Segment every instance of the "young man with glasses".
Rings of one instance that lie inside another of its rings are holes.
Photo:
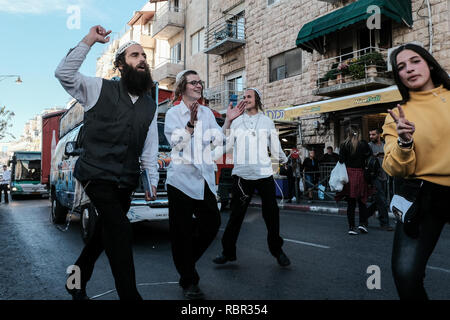
[[[176,78],[176,87],[173,107],[168,110],[165,121],[165,134],[172,147],[171,157],[172,161],[168,169],[166,182],[169,202],[169,220],[173,259],[177,270],[180,275],[179,283],[183,290],[184,296],[188,299],[202,299],[204,295],[198,286],[200,278],[195,267],[196,263],[214,239],[220,226],[220,214],[217,206],[214,164],[209,150],[211,142],[221,144],[224,139],[223,132],[230,127],[231,122],[244,111],[245,103],[241,103],[233,109],[232,104],[228,107],[226,120],[222,128],[217,124],[213,112],[207,107],[198,102],[202,102],[203,83],[195,70],[187,70],[178,74]]]

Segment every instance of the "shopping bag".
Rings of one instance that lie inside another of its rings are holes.
[[[304,185],[303,178],[300,178],[299,181],[299,191],[303,193],[304,191]]]
[[[335,167],[331,172],[329,182],[330,187],[331,191],[335,191],[339,192],[343,190],[344,183],[348,183],[348,176],[345,164],[343,163],[338,162]]]

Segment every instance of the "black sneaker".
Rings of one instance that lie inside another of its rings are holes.
[[[86,293],[86,291],[84,288],[78,289],[69,289],[66,284],[65,287],[68,293],[72,296],[72,300],[90,300]]]
[[[360,234],[358,233],[356,228],[352,227],[353,228],[349,228],[348,234],[351,235],[356,235]]]
[[[361,233],[365,233],[366,235],[368,232],[368,231],[367,227],[363,225],[359,225],[358,228],[358,229]]]
[[[229,261],[234,261],[236,260],[236,256],[226,256],[222,254],[221,254],[214,258],[213,261],[214,263],[219,264],[224,264]]]
[[[183,288],[183,293],[186,299],[191,300],[203,300],[204,298],[204,294],[197,285],[192,284],[186,288]]]
[[[291,263],[289,259],[285,254],[284,252],[281,252],[279,256],[277,257],[277,261],[280,266],[285,267],[290,265]]]

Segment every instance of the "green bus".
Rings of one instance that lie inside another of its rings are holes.
[[[8,164],[11,166],[11,172],[10,193],[13,200],[18,198],[20,196],[29,196],[34,195],[44,197],[48,197],[49,193],[45,185],[41,184],[41,152],[18,151],[13,153],[13,155]]]

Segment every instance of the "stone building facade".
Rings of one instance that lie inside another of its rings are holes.
[[[286,108],[311,104],[318,102],[330,103],[336,99],[350,98],[366,92],[371,93],[394,85],[386,66],[375,76],[371,76],[365,63],[362,78],[347,80],[328,73],[336,69],[336,61],[346,63],[374,50],[381,53],[385,64],[390,50],[403,43],[417,41],[427,49],[431,49],[433,54],[446,70],[450,70],[450,0],[399,0],[408,10],[410,18],[394,19],[382,14],[380,29],[369,30],[365,21],[357,21],[328,33],[321,38],[323,50],[307,50],[298,47],[296,41],[304,26],[331,14],[336,14],[358,4],[370,4],[370,0],[201,0],[150,0],[141,10],[136,12],[128,24],[131,29],[120,38],[120,42],[137,37],[136,32],[145,35],[138,38],[146,47],[153,76],[163,88],[174,90],[175,75],[183,69],[195,69],[206,83],[205,94],[214,110],[223,111],[230,101],[237,101],[246,87],[255,87],[262,91],[265,109],[273,111],[270,115],[282,115],[276,125],[282,128],[287,122],[292,130],[298,128],[295,139],[290,138],[285,148],[298,146],[306,156],[308,149],[314,149],[322,153],[327,146],[338,147],[344,138],[344,129],[350,124],[359,125],[366,139],[368,129],[380,126],[388,109],[395,102],[370,104],[357,108],[350,104],[332,112],[313,112],[297,117],[283,117]],[[99,62],[109,61],[119,43],[113,44]],[[387,10],[394,1],[385,1]],[[377,101],[380,94],[367,100]]]

